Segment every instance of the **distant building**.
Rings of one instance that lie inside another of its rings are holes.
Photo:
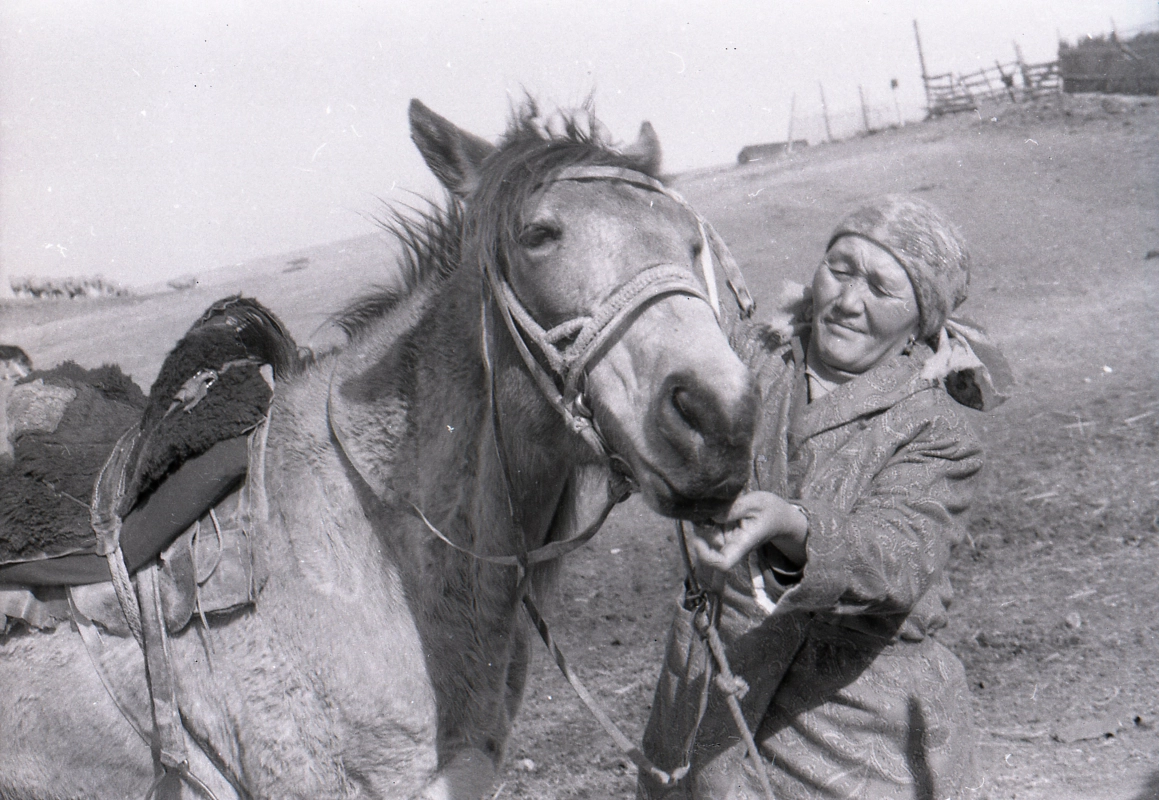
[[[742,164],[776,158],[789,151],[789,142],[776,142],[772,143],[745,146],[739,153],[737,157],[738,164]],[[800,149],[808,147],[808,139],[793,140],[791,144],[793,149]]]

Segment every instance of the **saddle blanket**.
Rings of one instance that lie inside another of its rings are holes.
[[[243,511],[238,511],[236,495],[219,505],[243,480],[247,470],[250,433],[263,429],[277,378],[296,373],[304,357],[277,317],[254,300],[235,296],[218,301],[203,313],[164,361],[148,397],[115,365],[88,371],[71,362],[0,384],[0,437],[6,446],[0,449],[0,633],[18,618],[35,627],[49,627],[68,607],[118,632],[125,622],[115,602],[105,553],[118,545],[130,574],[141,568],[160,569],[167,624],[179,631],[194,612],[225,611],[253,601],[253,581]]]
[[[218,503],[212,515],[207,514],[192,524],[161,552],[159,559],[159,583],[166,628],[174,634],[184,629],[195,614],[209,616],[233,612],[253,604],[258,588],[253,573],[251,549],[246,527],[248,523],[248,492],[244,487]],[[105,567],[105,581],[71,586],[28,586],[0,584],[0,635],[21,622],[37,629],[50,630],[70,617],[70,608],[114,635],[127,637],[131,634]]]

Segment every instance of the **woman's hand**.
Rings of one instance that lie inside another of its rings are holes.
[[[698,563],[725,572],[741,561],[751,550],[764,543],[771,543],[796,565],[803,565],[806,560],[805,540],[808,526],[808,521],[801,509],[789,503],[779,496],[770,492],[756,491],[739,497],[725,516],[717,520],[723,527],[706,530],[690,542]]]

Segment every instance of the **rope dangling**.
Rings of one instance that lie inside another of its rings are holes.
[[[688,549],[683,521],[677,520],[676,525],[686,572],[684,608],[693,613],[693,627],[707,646],[719,672],[712,681],[723,693],[735,725],[745,744],[753,769],[759,780],[766,800],[776,800],[758,748],[744,718],[740,702],[750,689],[747,682],[732,672],[723,642],[718,632],[718,621],[721,598],[719,594],[702,588],[697,580]],[[702,698],[697,727],[702,719],[706,698]],[[705,693],[710,683],[706,670]],[[694,741],[696,731],[691,734]]]

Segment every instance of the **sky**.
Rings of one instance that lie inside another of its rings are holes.
[[[128,286],[148,284],[372,232],[382,203],[414,203],[416,194],[437,199],[441,192],[409,139],[406,105],[414,97],[469,131],[493,140],[503,132],[511,105],[529,93],[546,108],[577,106],[590,96],[598,117],[617,140],[631,142],[643,120],[652,121],[662,143],[666,173],[732,163],[743,145],[786,139],[792,117],[794,138],[818,136],[822,88],[833,120],[859,118],[859,88],[880,118],[920,119],[923,96],[913,22],[918,21],[928,72],[966,72],[1014,60],[1016,42],[1030,64],[1055,60],[1058,41],[1159,24],[1159,5],[1153,0],[960,0],[954,3],[907,0],[620,0],[616,3],[551,0],[419,0],[244,2],[169,0],[5,0],[0,5],[0,271],[12,276],[102,276]]]

